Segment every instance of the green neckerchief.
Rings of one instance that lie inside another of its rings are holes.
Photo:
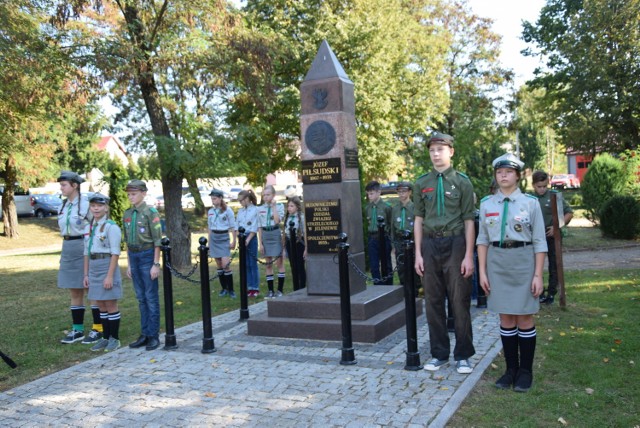
[[[507,219],[508,211],[508,206],[510,199],[506,196],[503,201],[504,206],[503,209],[502,220],[501,225],[501,229],[500,246],[502,246],[504,240],[506,223]]]
[[[94,226],[91,228],[90,235],[89,243],[88,248],[88,255],[91,255],[91,252],[94,235],[98,225],[97,221]]]
[[[271,206],[269,203],[267,213],[267,220],[266,227],[270,227],[271,223]]]
[[[405,224],[406,208],[403,206],[401,209],[401,228],[404,232]]]
[[[374,231],[377,230],[377,207],[374,203],[372,210],[371,226],[370,226]]]
[[[132,214],[132,218],[130,230],[129,243],[127,244],[134,245],[135,243],[136,239],[136,228],[137,214],[137,210],[135,207]]]
[[[443,183],[443,174],[439,172],[438,176],[437,193],[437,216],[445,216],[444,190]]]
[[[70,214],[72,210],[72,204],[69,204],[67,213],[66,218],[66,235],[70,235],[70,229],[69,231],[70,221]]]

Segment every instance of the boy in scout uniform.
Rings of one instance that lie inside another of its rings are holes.
[[[398,255],[403,254],[403,231],[408,230],[413,234],[414,222],[414,204],[412,200],[412,184],[404,181],[397,184],[398,202],[392,207],[390,228],[391,232],[391,236],[396,256],[396,263],[399,264]],[[405,274],[404,267],[400,266],[398,269],[398,273],[400,280],[400,284],[404,285],[404,278]],[[416,278],[415,286],[417,290],[420,286],[419,278]]]
[[[372,277],[377,280],[381,280],[380,263],[382,258],[385,258],[388,271],[387,275],[392,271],[391,256],[391,244],[387,235],[390,231],[391,217],[391,206],[381,198],[380,184],[376,181],[371,181],[365,188],[369,202],[366,207],[366,212],[368,228],[368,247],[370,264]],[[379,254],[379,237],[377,219],[378,216],[383,216],[385,224],[385,233],[384,254]],[[376,282],[376,285],[393,284],[392,278],[388,280]]]
[[[551,194],[555,193],[557,196],[557,202],[563,213],[563,218],[559,219],[560,223],[560,227],[569,223],[573,216],[573,212],[569,204],[562,200],[562,193],[548,189],[549,181],[549,175],[545,172],[541,171],[537,171],[532,174],[532,179],[535,195],[538,199],[544,220],[546,238],[548,249],[548,264],[549,278],[548,287],[540,297],[540,303],[552,304],[557,291],[558,278],[553,223],[553,218],[551,206]]]
[[[449,298],[453,309],[456,343],[453,351],[457,373],[465,374],[473,372],[468,359],[475,354],[472,338],[470,307],[472,287],[471,279],[474,269],[473,255],[475,236],[474,219],[475,215],[473,187],[467,176],[454,170],[451,166],[451,159],[454,153],[453,138],[447,134],[435,133],[428,142],[429,155],[433,165],[432,171],[418,178],[414,186],[413,199],[415,206],[414,238],[416,247],[415,266],[417,274],[421,276],[425,297],[432,358],[425,366],[426,370],[435,371],[449,362],[450,345],[444,301]]]
[[[158,278],[160,270],[160,250],[162,234],[159,214],[155,208],[147,206],[144,200],[148,189],[145,182],[140,180],[130,180],[125,189],[132,207],[125,211],[123,222],[124,235],[128,253],[128,263],[127,276],[133,280],[134,289],[138,300],[141,320],[141,334],[137,340],[128,346],[132,348],[138,348],[146,345],[146,350],[153,350],[159,347],[160,310],[158,286]]]

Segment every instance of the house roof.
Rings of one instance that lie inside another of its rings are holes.
[[[110,141],[113,140],[121,151],[125,154],[127,154],[127,151],[124,146],[116,136],[112,135],[109,135],[101,137],[100,141],[96,144],[96,147],[100,150],[104,150],[107,146]]]

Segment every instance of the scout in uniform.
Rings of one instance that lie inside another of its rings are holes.
[[[90,208],[93,218],[89,226],[89,232],[85,236],[84,245],[84,287],[88,289],[88,298],[97,302],[103,327],[103,337],[98,340],[90,350],[95,351],[102,351],[109,352],[120,348],[119,327],[121,317],[118,306],[118,301],[123,296],[121,272],[118,266],[118,261],[120,253],[121,229],[113,220],[108,219],[109,197],[96,193],[89,198]]]
[[[539,298],[543,288],[542,278],[545,254],[547,250],[543,217],[540,206],[535,196],[523,194],[517,186],[524,164],[512,154],[506,154],[492,161],[499,189],[497,193],[482,199],[480,209],[480,227],[477,243],[480,277],[480,284],[487,295],[488,308],[500,316],[500,332],[506,364],[506,372],[496,383],[497,388],[525,392],[532,386],[532,371],[536,342],[534,315],[539,309]]]
[[[275,188],[271,185],[266,185],[262,194],[263,204],[258,207],[258,222],[261,251],[265,257],[268,264],[266,266],[266,275],[268,290],[267,298],[279,297],[283,295],[283,290],[285,278],[284,264],[282,255],[283,251],[283,237],[280,224],[285,214],[284,205],[275,201]],[[274,293],[273,265],[269,263],[275,260],[278,270],[278,292]]]
[[[561,208],[563,216],[560,220],[560,227],[569,223],[573,216],[573,212],[569,204],[563,201],[561,193],[555,190],[548,189],[549,180],[549,176],[546,172],[540,171],[535,171],[532,176],[533,187],[541,207],[546,233],[546,238],[548,250],[548,265],[549,277],[548,288],[544,290],[540,298],[540,303],[551,304],[554,302],[554,297],[557,293],[558,277],[553,222],[553,218],[551,206],[551,194],[557,194],[557,203]]]
[[[138,348],[146,345],[146,350],[153,350],[159,347],[160,311],[158,284],[158,278],[160,271],[160,250],[162,235],[160,217],[157,210],[152,207],[148,207],[144,201],[148,189],[145,182],[140,180],[131,180],[126,187],[127,195],[132,207],[126,210],[123,217],[124,235],[127,246],[128,258],[127,276],[132,279],[139,306],[141,321],[141,334],[137,340],[128,346],[132,348]]]
[[[390,284],[394,283],[392,277],[385,281],[381,281],[382,278],[380,269],[382,257],[386,260],[386,265],[388,270],[387,275],[392,272],[391,253],[391,243],[388,236],[391,226],[391,206],[381,198],[380,184],[376,181],[371,181],[366,185],[365,189],[367,196],[369,202],[366,207],[366,219],[367,223],[369,260],[372,277],[376,280],[375,284],[379,285]],[[384,218],[385,230],[384,254],[380,254],[379,236],[377,219],[380,215]]]
[[[213,189],[210,193],[213,207],[208,210],[208,227],[210,231],[209,237],[210,247],[209,256],[215,259],[217,266],[217,274],[219,278],[222,289],[219,295],[221,297],[229,295],[232,299],[236,297],[233,287],[233,280],[232,271],[230,265],[231,255],[230,250],[235,249],[236,243],[236,229],[234,214],[231,208],[227,206],[223,198],[224,194],[221,190]],[[230,242],[229,236],[231,232],[234,241]]]
[[[391,216],[391,235],[396,256],[396,262],[399,266],[399,260],[398,255],[403,254],[403,231],[408,230],[413,234],[414,224],[414,204],[411,197],[412,187],[411,183],[402,181],[397,186],[398,202],[392,207]],[[405,272],[403,267],[399,267],[398,272],[400,280],[400,284],[404,285],[404,280]],[[420,281],[416,274],[415,286],[417,290],[420,286]]]
[[[247,287],[247,293],[248,297],[257,297],[259,293],[258,249],[258,217],[257,198],[255,194],[252,190],[242,190],[238,195],[238,200],[242,207],[238,211],[236,224],[238,229],[241,227],[245,229],[245,233],[246,237],[245,242],[247,253],[246,267]]]
[[[63,241],[58,278],[58,288],[69,289],[71,293],[71,307],[72,327],[68,334],[60,342],[64,344],[68,344],[80,341],[84,344],[93,344],[102,337],[102,325],[100,319],[100,311],[94,301],[91,305],[93,318],[93,324],[91,332],[85,337],[84,332],[84,315],[85,311],[84,300],[85,291],[83,285],[84,266],[83,251],[83,237],[91,215],[89,211],[89,203],[86,196],[80,193],[80,184],[85,180],[73,171],[62,171],[57,180],[60,184],[60,190],[65,199],[58,215],[58,223]]]
[[[292,196],[287,203],[287,212],[284,223],[285,227],[285,232],[286,248],[292,272],[296,272],[295,278],[297,278],[298,282],[293,284],[294,291],[301,289],[306,287],[306,275],[305,260],[307,255],[304,234],[304,215],[300,198],[296,196]],[[294,244],[296,247],[296,260],[292,259],[293,248]],[[291,227],[295,233],[295,239],[292,243],[291,236]]]
[[[457,373],[465,374],[473,372],[468,359],[476,353],[473,344],[470,310],[474,261],[473,257],[475,234],[474,219],[475,215],[473,187],[467,176],[451,168],[451,159],[454,153],[452,136],[435,132],[428,142],[429,155],[433,165],[432,171],[418,178],[414,185],[413,196],[415,207],[414,239],[416,248],[415,266],[417,274],[421,276],[425,298],[432,359],[425,366],[426,370],[435,371],[449,362],[450,345],[445,307],[445,300],[449,299],[453,310],[456,344],[453,352]]]

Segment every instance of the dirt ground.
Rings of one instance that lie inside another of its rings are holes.
[[[611,269],[640,268],[640,246],[633,246],[621,248],[610,248],[605,250],[587,251],[579,251],[563,252],[563,262],[565,270],[598,269]]]

